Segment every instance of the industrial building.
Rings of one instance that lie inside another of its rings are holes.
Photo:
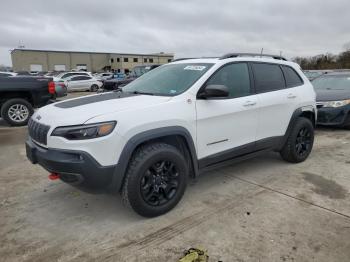
[[[160,53],[152,54],[137,54],[115,53],[90,52],[68,51],[37,50],[29,49],[15,49],[11,51],[13,71],[29,71],[33,72],[42,71],[60,71],[81,70],[85,70],[93,72],[112,71],[128,73],[133,67],[140,65],[165,64],[173,60],[174,56],[173,54]]]

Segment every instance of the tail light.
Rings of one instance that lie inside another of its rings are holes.
[[[55,94],[55,84],[52,80],[51,82],[49,82],[48,86],[48,90],[50,94]]]

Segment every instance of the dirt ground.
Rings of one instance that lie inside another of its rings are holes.
[[[274,153],[203,174],[195,181],[190,182],[184,197],[177,207],[169,213],[157,218],[149,219],[142,218],[123,206],[118,195],[84,193],[59,181],[51,181],[47,178],[48,173],[39,166],[30,164],[25,155],[24,143],[27,131],[26,127],[14,128],[3,126],[0,120],[0,261],[136,261],[149,262],[178,261],[185,249],[192,247],[202,247],[208,250],[210,261],[343,261],[350,261],[350,131],[335,129],[318,129],[313,152],[306,162],[299,164],[290,164],[281,160],[278,154]]]

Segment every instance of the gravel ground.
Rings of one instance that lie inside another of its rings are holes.
[[[26,127],[14,128],[4,126],[0,128],[0,261],[140,261],[144,262],[177,261],[185,249],[199,246],[208,250],[211,261],[350,261],[350,131],[335,129],[318,129],[313,152],[307,161],[297,165],[284,162],[275,152],[264,156],[206,173],[190,183],[183,199],[174,210],[158,218],[148,219],[142,218],[123,206],[119,194],[87,194],[59,181],[51,181],[47,179],[48,173],[39,166],[30,164],[25,155],[24,143],[27,132]]]

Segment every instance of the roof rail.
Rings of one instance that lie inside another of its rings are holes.
[[[192,57],[193,58],[178,58],[171,61],[171,62],[182,61],[183,60],[196,59]]]
[[[287,61],[287,59],[281,56],[277,55],[262,54],[258,53],[229,53],[227,54],[226,54],[221,57],[220,56],[220,60],[230,58],[240,57],[245,56],[264,57],[270,57],[274,59]]]

